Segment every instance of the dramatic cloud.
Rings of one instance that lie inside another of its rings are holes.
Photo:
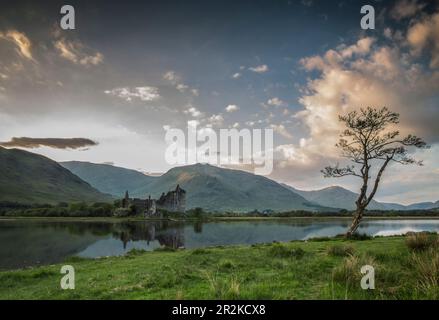
[[[231,113],[236,111],[240,109],[239,108],[237,105],[231,104],[229,105],[225,108],[226,112]]]
[[[425,4],[421,3],[420,2],[419,4],[417,0],[401,0],[392,8],[391,13],[392,18],[399,20],[406,18],[412,17],[413,16],[420,11],[425,7]]]
[[[85,52],[86,48],[79,42],[74,42],[68,41],[64,39],[60,39],[53,44],[58,51],[61,57],[73,63],[85,66],[97,65],[103,62],[103,55],[99,52],[92,54],[88,54]]]
[[[31,43],[27,36],[23,33],[19,32],[15,30],[11,30],[4,33],[0,31],[0,39],[6,40],[12,42],[17,48],[16,50],[20,56],[30,60],[34,60],[31,51]]]
[[[412,54],[416,56],[420,55],[423,51],[428,50],[430,51],[430,68],[439,68],[439,13],[438,13],[430,17],[427,17],[411,26],[407,34],[407,40],[412,50]]]
[[[294,138],[293,137],[288,131],[283,124],[277,125],[273,124],[269,126],[275,131],[273,132],[275,132],[279,134],[285,138],[290,139]]]
[[[306,127],[309,132],[296,143],[277,146],[275,152],[275,162],[278,169],[272,176],[279,179],[290,179],[299,185],[304,181],[309,185],[314,178],[317,185],[325,183],[318,175],[319,170],[325,166],[345,162],[335,145],[343,128],[338,119],[338,115],[367,106],[380,107],[385,106],[401,114],[401,122],[398,127],[402,135],[412,133],[422,136],[431,144],[435,146],[439,143],[439,135],[437,105],[439,101],[439,78],[438,65],[433,58],[437,56],[436,37],[439,32],[438,14],[426,16],[410,25],[407,35],[408,41],[404,42],[399,39],[389,39],[384,43],[368,37],[360,39],[353,45],[344,44],[321,55],[304,58],[300,62],[304,69],[318,75],[310,79],[302,90],[303,93],[299,100],[305,109],[294,114],[293,118]],[[433,178],[424,174],[426,169],[429,173],[438,166],[410,168],[411,176],[419,175],[425,185],[431,184]],[[398,195],[400,188],[396,188],[398,177],[394,178],[393,192],[386,195],[388,200]],[[426,57],[431,57],[430,69],[423,64]],[[348,180],[347,184],[355,188],[355,181]],[[424,160],[425,154],[420,154],[419,158]],[[277,128],[278,133],[282,128]],[[388,172],[394,172],[393,168]]]
[[[264,64],[265,65],[261,65],[254,67],[250,67],[249,70],[257,73],[264,73],[268,71],[269,70],[268,66]]]
[[[0,146],[7,147],[35,148],[43,147],[43,146],[52,148],[61,149],[78,149],[91,146],[96,146],[98,143],[89,139],[83,138],[41,138],[19,137],[13,137],[10,141],[6,142],[0,142]]]
[[[160,95],[157,87],[143,86],[145,87],[141,87],[129,88],[127,87],[115,88],[111,90],[106,90],[105,93],[125,100],[130,103],[133,99],[137,99],[143,101],[154,101],[159,99]]]

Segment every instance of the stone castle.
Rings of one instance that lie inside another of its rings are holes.
[[[162,209],[171,212],[185,212],[186,198],[186,191],[182,189],[178,184],[174,191],[170,191],[166,194],[163,192],[159,199],[151,199],[150,194],[147,199],[131,198],[129,196],[128,191],[126,191],[125,196],[122,201],[122,208],[128,208],[133,206],[137,214],[141,214],[145,216],[158,216],[158,209]]]

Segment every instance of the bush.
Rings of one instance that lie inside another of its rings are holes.
[[[327,246],[326,252],[328,255],[333,256],[344,257],[351,256],[353,255],[355,251],[353,247],[348,245],[333,245],[328,247]]]
[[[439,299],[439,252],[431,247],[427,252],[420,254],[413,254],[411,260],[412,264],[414,267],[417,273],[416,289],[425,295],[429,299]]]
[[[230,260],[221,260],[219,264],[219,269],[223,270],[227,270],[234,269],[236,266],[234,262]]]
[[[354,233],[348,238],[351,240],[355,240],[360,241],[369,240],[373,239],[373,237],[364,233],[360,234],[361,233]]]
[[[431,234],[424,232],[420,232],[422,233],[411,233],[407,234],[405,244],[406,242],[407,247],[412,251],[425,251],[430,248],[433,247],[437,247],[438,242],[438,238],[436,234]]]
[[[344,284],[348,287],[360,286],[360,282],[363,275],[361,273],[361,267],[367,265],[373,266],[376,271],[377,265],[375,260],[371,257],[367,255],[360,256],[351,255],[343,260],[341,264],[333,269],[333,280]]]
[[[131,215],[131,210],[127,208],[118,208],[114,210],[114,216],[119,217],[126,217]]]
[[[295,258],[299,259],[303,257],[305,253],[305,251],[301,248],[291,248],[283,244],[280,244],[276,243],[271,247],[269,253],[273,256],[281,258]]]
[[[176,249],[168,246],[164,246],[162,247],[161,247],[154,249],[154,251],[161,252],[174,252],[178,250]]]
[[[227,279],[223,279],[219,278],[217,274],[213,274],[206,271],[205,275],[209,284],[213,296],[217,299],[227,300],[238,299],[240,298],[240,282],[236,276],[233,276]]]
[[[191,253],[191,254],[196,255],[201,255],[208,254],[209,252],[209,251],[203,248],[196,248],[198,249],[194,249]]]

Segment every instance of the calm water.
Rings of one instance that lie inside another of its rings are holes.
[[[350,221],[341,219],[320,220],[308,219],[251,222],[247,221],[235,222],[189,223],[161,222],[91,222],[75,221],[67,222],[16,220],[0,220],[0,269],[11,269],[29,266],[61,262],[68,257],[75,256],[92,258],[106,256],[122,255],[134,248],[138,249],[151,250],[163,246],[193,248],[233,244],[250,244],[277,241],[303,240],[314,237],[331,236],[346,232]],[[439,220],[375,220],[363,221],[360,232],[372,235],[389,235],[404,234],[409,231],[432,231],[439,232]]]

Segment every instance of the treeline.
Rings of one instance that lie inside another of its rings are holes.
[[[55,205],[51,204],[26,204],[14,202],[0,202],[0,216],[19,217],[125,217],[143,216],[141,214],[137,214],[133,208],[121,208],[121,201],[117,200],[112,203],[99,202],[93,203],[87,203],[83,202],[75,203],[68,203],[62,202]],[[268,210],[261,212],[257,210],[245,213],[229,212],[218,213],[205,211],[201,208],[195,208],[182,213],[169,212],[165,210],[159,209],[159,216],[172,219],[172,218],[179,219],[183,218],[200,220],[201,219],[229,217],[286,217],[351,217],[354,212],[346,210],[341,210],[337,212],[320,212],[300,210],[283,212],[276,212]],[[404,211],[392,210],[383,211],[381,210],[370,210],[366,212],[366,216],[373,217],[430,217],[439,216],[439,208],[428,210],[408,210]]]
[[[109,217],[113,215],[113,212],[117,205],[117,203],[112,204],[110,203],[98,202],[89,204],[84,202],[74,203],[68,203],[62,202],[55,205],[49,204],[26,204],[11,202],[0,202],[0,216],[19,217]]]
[[[256,210],[251,212],[243,213],[230,212],[220,213],[212,213],[211,216],[216,217],[352,217],[354,211],[343,210],[332,212],[322,212],[299,210],[283,212],[260,212]],[[392,217],[417,216],[430,217],[439,216],[439,208],[434,209],[426,210],[372,210],[366,211],[365,216],[376,217]]]

